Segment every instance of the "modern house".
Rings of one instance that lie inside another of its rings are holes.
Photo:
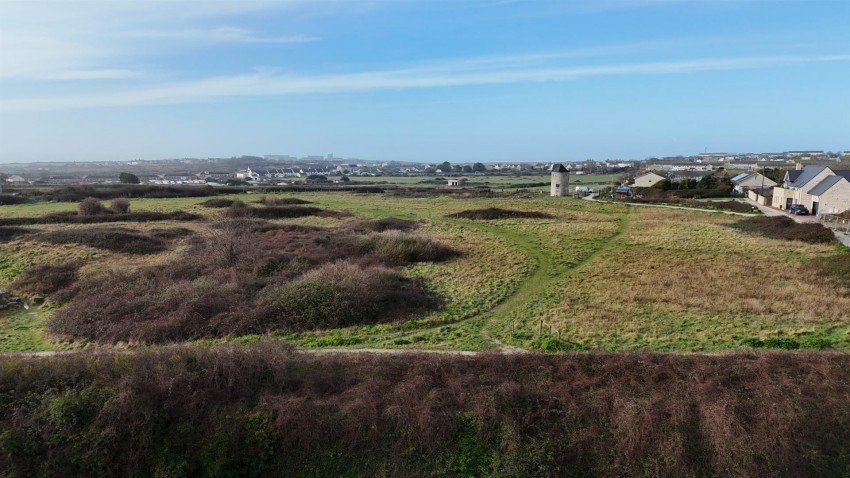
[[[759,173],[750,171],[750,172],[741,173],[731,178],[731,181],[734,187],[734,191],[743,194],[750,190],[758,190],[760,191],[768,188],[772,188],[777,185],[777,183]]]
[[[13,183],[24,184],[29,182],[28,180],[23,177],[19,175],[9,175],[11,176],[7,177],[5,181],[9,183]]]
[[[628,187],[617,187],[615,191],[617,200],[618,199],[625,199],[631,197],[631,189]]]
[[[646,188],[651,187],[661,181],[665,179],[663,176],[650,172],[643,175],[636,177],[632,185],[630,186],[637,188]]]
[[[772,206],[781,209],[786,209],[793,204],[802,204],[813,214],[824,213],[836,214],[850,209],[850,189],[847,184],[850,180],[850,170],[833,170],[826,166],[816,165],[807,165],[803,168],[799,163],[796,170],[787,172],[782,186],[773,187],[773,194]]]
[[[812,206],[811,210],[813,214],[838,214],[850,210],[850,170],[846,171],[836,171],[836,176],[831,176],[826,178],[808,192],[812,199]]]

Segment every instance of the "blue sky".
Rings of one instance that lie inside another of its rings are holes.
[[[382,160],[437,161],[561,161],[687,154],[708,151],[779,151],[791,149],[850,150],[850,2],[839,0],[597,0],[593,1],[431,0],[232,0],[110,0],[78,1],[0,0],[0,162],[62,160],[117,160],[276,154],[324,154]]]

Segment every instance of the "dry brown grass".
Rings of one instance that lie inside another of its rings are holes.
[[[6,412],[0,415],[0,473],[12,476],[86,476],[126,474],[156,476],[166,470],[181,470],[190,476],[518,476],[844,476],[850,464],[850,355],[838,353],[763,352],[720,355],[668,355],[648,353],[591,353],[556,355],[405,356],[296,354],[280,344],[267,342],[248,347],[180,347],[128,354],[83,354],[45,359],[0,358],[0,407]]]
[[[727,226],[735,219],[721,216],[700,215],[700,221],[693,221],[691,214],[647,209],[634,210],[631,225],[614,244],[580,269],[564,284],[568,297],[561,306],[544,317],[573,341],[605,347],[644,344],[664,348],[697,347],[702,349],[739,345],[744,337],[805,333],[826,333],[850,318],[850,289],[809,265],[812,258],[830,262],[836,254],[834,248],[822,245],[789,244],[783,241],[730,232]],[[838,333],[837,342],[848,341]]]

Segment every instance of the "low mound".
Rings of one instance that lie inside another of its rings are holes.
[[[379,219],[354,221],[346,225],[352,230],[360,232],[381,232],[389,230],[409,231],[418,228],[420,224],[418,221],[404,219],[393,217],[388,217]]]
[[[148,235],[161,239],[169,240],[176,239],[193,235],[195,231],[185,228],[178,227],[174,228],[154,228],[147,231]]]
[[[406,278],[396,271],[382,267],[362,267],[350,262],[338,262],[320,267],[305,274],[296,280],[279,286],[266,288],[259,298],[262,320],[273,322],[291,330],[335,328],[397,319],[412,312],[437,305],[437,299],[428,292],[421,281]]]
[[[547,213],[536,211],[525,211],[509,210],[497,208],[485,208],[487,209],[467,210],[452,214],[447,215],[447,217],[464,219],[479,220],[491,220],[504,219],[525,218],[548,219],[556,217]]]
[[[282,198],[266,197],[262,197],[255,202],[261,204],[268,206],[293,205],[297,205],[312,204],[312,202],[304,200],[297,198]]]
[[[831,230],[817,223],[797,223],[793,219],[783,216],[774,216],[770,217],[760,217],[743,220],[731,226],[743,231],[755,233],[767,237],[792,241],[796,240],[813,244],[827,244],[835,241],[835,236]]]
[[[222,212],[222,216],[226,218],[240,218],[251,217],[263,219],[273,219],[294,218],[312,216],[335,217],[341,216],[341,213],[310,206],[278,206],[250,207],[240,201],[235,201],[231,206]]]
[[[162,239],[128,229],[116,228],[98,228],[96,229],[65,229],[39,234],[36,239],[54,244],[77,244],[119,252],[131,254],[151,254],[163,251],[167,248],[167,243]]]
[[[25,236],[34,232],[36,232],[35,230],[21,227],[11,226],[0,226],[0,243],[6,242]]]
[[[294,353],[283,344],[265,341],[251,346],[169,347],[127,354],[90,352],[46,358],[0,358],[0,476],[286,476],[299,477],[436,476],[548,477],[559,476],[645,476],[838,477],[850,470],[850,355],[843,353],[768,352],[703,355],[637,353],[511,354],[483,354],[472,357],[445,354],[347,355]]]
[[[213,198],[200,203],[200,205],[205,207],[212,208],[224,208],[231,207],[234,202],[238,201],[238,200],[223,198]]]
[[[268,332],[278,330],[291,331],[383,322],[397,320],[414,312],[437,306],[440,302],[421,280],[407,278],[391,268],[416,262],[445,260],[456,254],[453,250],[423,235],[394,231],[366,234],[355,233],[344,226],[329,228],[268,223],[255,218],[236,218],[216,221],[209,235],[193,237],[185,251],[168,263],[127,271],[111,271],[89,276],[54,294],[51,298],[66,304],[52,314],[47,328],[53,333],[68,338],[115,342],[126,341],[167,342]]]
[[[32,295],[49,295],[74,283],[77,279],[77,273],[82,263],[77,261],[73,261],[57,265],[42,265],[31,268],[27,270],[15,279],[10,285],[10,289]]]
[[[458,255],[457,251],[442,244],[422,234],[412,234],[396,230],[388,230],[380,233],[374,233],[364,237],[361,242],[364,252],[376,255],[394,264],[400,264],[420,262],[441,261],[449,259]]]
[[[108,214],[88,216],[83,216],[74,211],[72,212],[48,214],[43,216],[27,217],[16,217],[0,218],[0,226],[12,226],[46,224],[88,224],[122,222],[133,222],[176,221],[193,221],[202,219],[202,216],[181,211],[168,213],[158,212],[134,212],[123,214]]]

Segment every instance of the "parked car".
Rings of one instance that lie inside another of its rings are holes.
[[[788,212],[792,214],[799,215],[808,215],[809,213],[808,209],[803,205],[801,204],[793,204],[788,208]]]

